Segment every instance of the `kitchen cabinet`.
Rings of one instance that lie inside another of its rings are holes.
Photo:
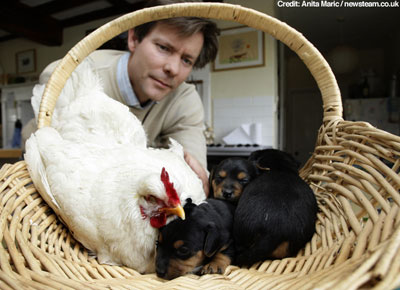
[[[344,100],[344,116],[346,120],[353,121],[365,121],[378,128],[396,135],[399,135],[400,131],[399,114],[398,106],[400,102],[400,98],[395,98],[396,102],[391,102],[390,103],[391,99],[386,97],[387,98],[370,98],[348,99]],[[397,113],[396,118],[393,118],[393,113]],[[392,107],[396,104],[396,108]]]
[[[23,83],[21,84],[16,84],[4,86],[1,87],[1,111],[2,133],[2,148],[19,148],[22,146],[13,146],[13,137],[16,127],[15,125],[17,120],[20,120],[23,126],[31,119],[34,117],[33,110],[31,104],[32,91],[35,84],[33,83]]]

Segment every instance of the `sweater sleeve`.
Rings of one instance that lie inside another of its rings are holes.
[[[180,97],[175,98],[175,102],[166,115],[166,117],[160,137],[165,140],[170,137],[178,141],[183,146],[185,150],[197,159],[203,167],[207,170],[206,143],[204,132],[205,127],[204,124],[204,109],[200,97],[195,89],[193,85],[187,85],[183,91]]]

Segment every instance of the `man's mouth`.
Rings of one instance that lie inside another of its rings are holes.
[[[170,88],[173,86],[167,82],[165,82],[156,78],[152,77],[151,77],[154,81],[162,87],[166,88]]]

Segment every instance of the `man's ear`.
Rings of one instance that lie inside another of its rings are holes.
[[[135,49],[138,42],[138,39],[133,28],[131,29],[129,29],[128,34],[127,42],[129,51],[132,53]]]
[[[207,257],[211,257],[221,248],[220,241],[219,236],[220,238],[220,234],[214,222],[210,222],[205,226],[206,235],[204,247],[204,253]]]

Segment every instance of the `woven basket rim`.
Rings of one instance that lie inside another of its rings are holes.
[[[0,289],[9,289],[194,289],[359,289],[393,289],[400,285],[399,273],[400,265],[400,137],[378,129],[365,122],[344,121],[341,117],[342,106],[336,81],[329,67],[318,51],[299,33],[280,21],[256,11],[231,4],[188,3],[162,8],[151,8],[122,16],[121,20],[108,23],[80,42],[67,54],[53,75],[46,92],[49,97],[42,104],[42,126],[49,125],[56,100],[66,80],[78,64],[93,50],[119,32],[139,24],[164,17],[173,17],[183,13],[190,16],[197,16],[197,10],[208,17],[235,21],[268,32],[286,44],[300,56],[315,78],[322,93],[324,108],[324,117],[312,155],[299,174],[313,187],[319,206],[318,219],[314,236],[298,256],[280,260],[267,260],[254,265],[249,269],[230,265],[223,275],[184,276],[168,281],[161,280],[155,274],[141,275],[133,269],[118,266],[100,265],[72,235],[69,228],[65,227],[34,186],[25,161],[13,165],[5,164],[0,170],[0,219],[2,247],[0,247]]]

